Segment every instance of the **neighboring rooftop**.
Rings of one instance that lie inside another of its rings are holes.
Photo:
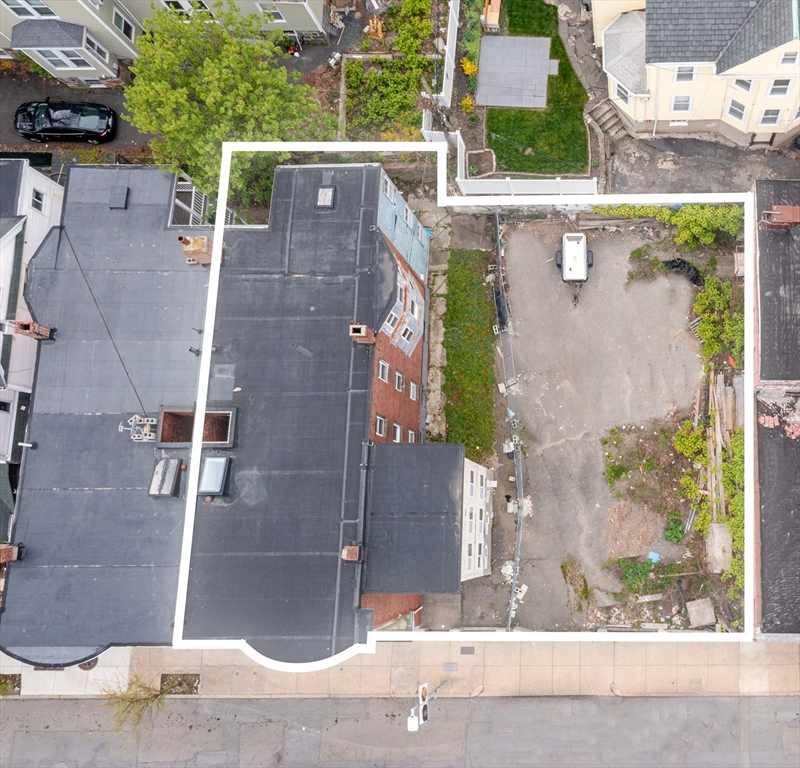
[[[245,639],[253,648],[271,659],[295,663],[326,658],[364,640],[371,623],[372,612],[359,610],[360,565],[341,561],[342,545],[360,541],[364,514],[362,483],[365,443],[369,436],[370,391],[373,361],[370,345],[354,344],[348,334],[353,319],[377,329],[392,303],[396,282],[396,264],[377,225],[381,170],[377,165],[283,167],[276,170],[269,228],[227,229],[217,308],[209,406],[232,405],[238,409],[238,426],[232,461],[229,495],[197,506],[183,637],[187,639]],[[319,188],[335,186],[334,209],[317,208]]]
[[[11,47],[15,49],[84,48],[85,26],[54,19],[27,19],[17,23],[12,27],[11,42]]]
[[[800,381],[800,316],[797,311],[800,306],[800,227],[780,230],[763,227],[758,231],[758,284],[760,381]],[[774,205],[800,206],[800,180],[788,181],[758,180],[756,184],[756,214],[759,218]]]
[[[24,160],[0,159],[0,218],[6,219],[16,217],[19,192],[22,181],[24,165]]]
[[[36,321],[56,329],[54,340],[39,342],[39,360],[27,438],[37,446],[25,451],[19,485],[13,540],[27,544],[26,558],[9,566],[0,622],[0,647],[13,656],[38,664],[69,664],[95,655],[110,644],[171,644],[185,501],[179,498],[150,499],[148,489],[158,455],[153,443],[133,442],[128,431],[119,431],[133,415],[157,416],[160,404],[178,401],[192,405],[196,396],[199,359],[190,351],[203,324],[208,270],[188,264],[175,238],[182,231],[167,228],[175,178],[158,168],[71,167],[68,178],[61,228],[52,230],[31,263],[26,295]],[[128,186],[127,209],[109,209],[112,188]],[[193,227],[192,234],[211,234],[208,230]]]
[[[379,443],[371,446],[368,476],[367,517],[364,591],[369,593],[420,594],[458,593],[460,589],[461,529],[464,459],[464,445],[431,443],[423,444]]]

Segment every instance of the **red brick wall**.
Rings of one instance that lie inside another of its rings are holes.
[[[402,442],[408,442],[408,431],[413,430],[416,434],[417,443],[421,440],[420,429],[421,399],[423,395],[423,339],[419,340],[411,356],[407,356],[401,349],[391,344],[391,337],[382,331],[376,335],[371,406],[371,414],[370,439],[376,442],[392,442],[393,423],[398,423],[402,428]],[[389,242],[389,247],[399,264],[415,283],[422,296],[425,296],[425,287],[396,249]],[[381,437],[376,434],[376,415],[382,415],[387,420],[386,435]],[[389,366],[388,383],[378,379],[379,360],[387,362]],[[402,392],[395,389],[395,371],[404,375],[404,387]],[[409,395],[411,381],[417,385],[417,401],[412,400]],[[400,323],[396,331],[400,331]]]
[[[363,594],[361,601],[361,608],[374,610],[373,629],[378,629],[419,608],[421,603],[419,595],[393,594]],[[415,617],[415,626],[419,625],[421,616],[418,612]]]

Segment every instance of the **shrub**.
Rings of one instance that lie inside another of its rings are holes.
[[[710,525],[713,520],[712,515],[710,501],[705,497],[701,497],[698,506],[693,526],[694,530],[701,535],[703,539],[707,539]]]
[[[707,446],[705,433],[705,429],[700,425],[695,429],[691,420],[686,420],[677,431],[673,439],[673,445],[680,454],[694,461],[698,461],[704,465],[707,465]]]
[[[471,95],[468,95],[459,102],[459,105],[463,112],[468,115],[474,112],[474,101]]]
[[[468,76],[468,77],[476,75],[478,71],[478,66],[471,60],[465,55],[460,61],[460,65],[464,74]]]
[[[621,557],[618,561],[624,589],[629,592],[637,592],[641,590],[647,578],[653,570],[653,564],[651,560],[639,561],[639,562]]]
[[[744,317],[739,296],[733,297],[732,283],[710,276],[705,282],[704,288],[698,293],[692,310],[701,318],[697,331],[702,343],[702,354],[708,360],[717,355],[729,352],[733,358],[737,367],[741,367],[743,360],[744,338]]]

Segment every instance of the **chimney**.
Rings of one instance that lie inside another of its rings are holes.
[[[341,557],[343,561],[348,562],[356,563],[361,561],[362,553],[362,548],[358,545],[348,545],[343,547]]]
[[[212,239],[206,236],[195,236],[189,237],[180,235],[177,240],[182,244],[184,254],[187,259],[187,263],[193,262],[206,265],[211,263],[213,243]]]
[[[24,553],[25,545],[20,543],[19,545],[9,544],[0,545],[0,564],[4,564],[13,561],[24,559]]]
[[[762,219],[759,223],[759,230],[765,229],[772,230],[786,230],[800,225],[800,206],[777,205],[773,205],[770,211],[765,211],[762,215]]]
[[[52,328],[29,321],[15,321],[15,333],[27,336],[39,340],[46,340],[52,337]]]
[[[349,332],[350,338],[358,343],[365,344],[375,344],[375,332],[365,324],[357,323],[351,323],[349,327]]]

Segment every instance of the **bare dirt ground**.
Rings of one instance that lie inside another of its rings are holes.
[[[638,556],[654,549],[674,557],[685,550],[670,551],[663,535],[666,519],[652,510],[623,508],[606,481],[603,439],[613,427],[624,424],[642,431],[653,420],[690,410],[703,373],[697,343],[687,327],[695,290],[685,278],[671,274],[652,281],[628,281],[629,254],[648,240],[644,232],[588,233],[595,264],[573,307],[573,289],[562,282],[553,259],[563,233],[572,227],[565,221],[536,221],[507,227],[505,238],[518,384],[513,388],[514,409],[522,420],[525,456],[525,492],[532,495],[533,515],[525,520],[520,580],[529,590],[516,616],[521,627],[538,630],[584,629],[595,622],[589,597],[593,592],[620,593],[623,585],[607,564],[623,550]],[[562,566],[572,561],[578,564],[565,570],[573,574],[569,580]],[[578,566],[583,576],[575,579]]]

